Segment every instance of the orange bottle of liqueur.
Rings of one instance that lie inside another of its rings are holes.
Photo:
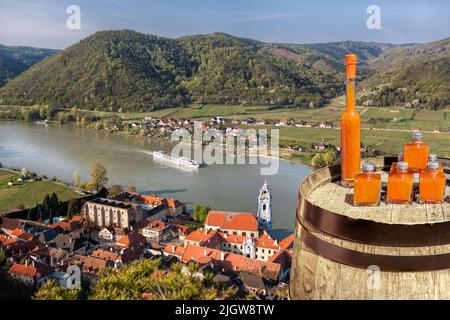
[[[423,133],[419,131],[414,131],[412,137],[412,142],[406,143],[404,147],[404,159],[408,164],[410,169],[417,171],[425,170],[427,166],[429,153],[429,145],[423,142]]]
[[[440,168],[440,163],[436,161],[432,161],[428,163],[427,169],[424,172],[420,174],[419,191],[419,198],[421,203],[436,204],[442,203],[444,199],[445,188],[446,182],[446,177],[444,173]]]
[[[406,204],[411,203],[412,199],[412,194],[414,178],[413,174],[408,172],[408,162],[397,162],[397,170],[395,174],[390,174],[388,179],[387,194],[387,202],[395,204]]]
[[[438,160],[438,157],[436,153],[429,153],[428,160],[428,162],[432,162],[435,161],[439,163],[439,168],[439,170],[443,171],[442,163],[441,165]]]
[[[376,206],[380,203],[381,185],[381,173],[375,173],[375,165],[372,163],[364,163],[362,166],[362,172],[357,174],[355,177],[354,188],[354,206]]]
[[[397,168],[397,163],[400,162],[404,161],[404,153],[402,152],[401,151],[398,155],[397,160],[398,160],[397,162],[393,162],[390,169],[390,174],[394,174],[396,172]]]
[[[352,186],[355,178],[355,175],[360,172],[360,122],[360,116],[356,109],[355,93],[356,85],[356,69],[357,57],[353,54],[349,54],[345,56],[346,70],[346,110],[342,113],[341,120],[341,179],[342,185],[348,187]]]

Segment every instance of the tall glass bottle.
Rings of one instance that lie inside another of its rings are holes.
[[[353,185],[355,176],[360,170],[360,156],[361,144],[360,131],[361,123],[360,116],[356,109],[356,97],[355,93],[356,87],[356,72],[357,56],[353,54],[347,54],[345,58],[346,68],[346,108],[341,117],[341,179],[342,185],[349,187]]]

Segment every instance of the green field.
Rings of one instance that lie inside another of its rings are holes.
[[[72,191],[72,189],[63,185],[49,181],[42,181],[26,182],[18,185],[8,186],[8,182],[12,179],[15,183],[20,174],[0,169],[0,212],[17,208],[22,205],[26,207],[32,207],[36,204],[42,202],[46,194],[56,193],[60,200],[67,200],[75,197],[79,197],[80,195]]]

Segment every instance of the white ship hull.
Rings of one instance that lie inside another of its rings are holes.
[[[153,153],[153,159],[156,161],[173,165],[182,168],[195,170],[199,168],[201,164],[197,162],[197,161],[186,158],[173,155],[160,151],[156,151],[154,152]]]

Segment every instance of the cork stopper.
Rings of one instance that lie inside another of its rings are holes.
[[[354,54],[348,54],[345,56],[346,72],[346,77],[349,78],[356,78],[356,72],[357,56]]]

